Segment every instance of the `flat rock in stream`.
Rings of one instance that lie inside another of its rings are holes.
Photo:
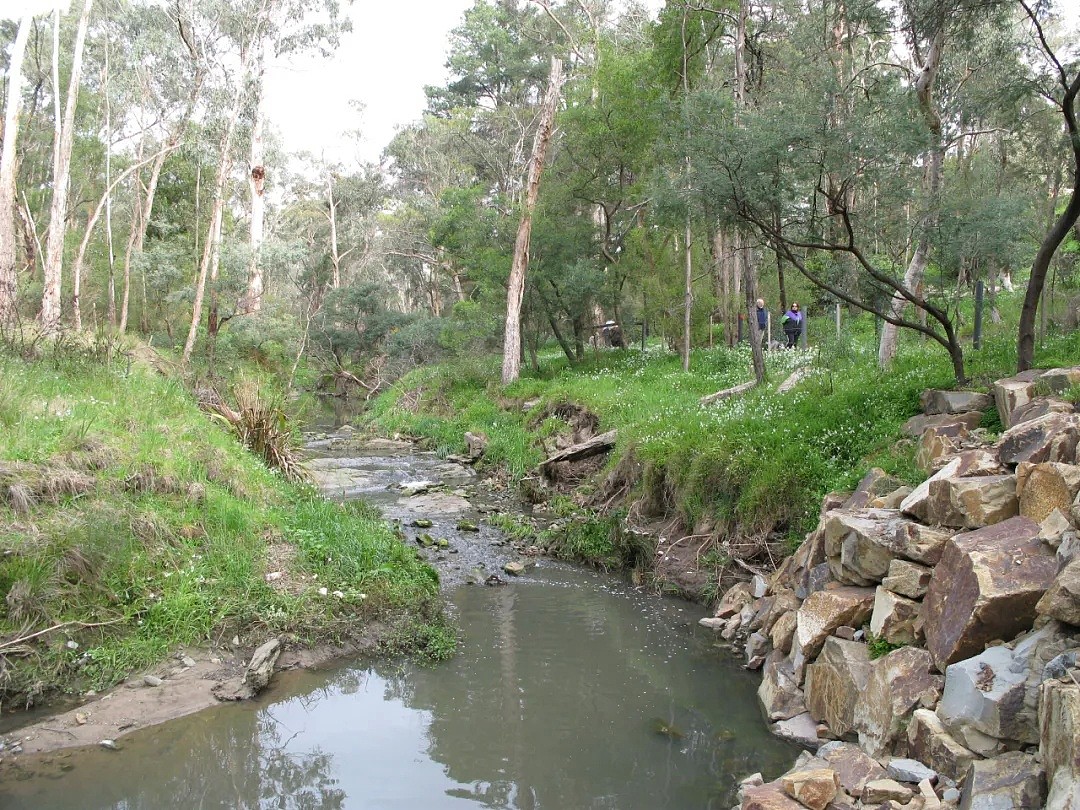
[[[467,499],[450,493],[440,492],[431,492],[426,494],[398,499],[398,505],[409,511],[427,514],[445,514],[450,513],[456,514],[471,510],[471,505]]]
[[[400,483],[399,488],[404,496],[414,496],[426,493],[430,490],[438,486],[438,482],[433,480],[419,480]]]

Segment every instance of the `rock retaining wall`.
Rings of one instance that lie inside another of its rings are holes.
[[[996,383],[992,396],[976,392],[926,391],[921,400],[926,414],[909,420],[904,431],[918,440],[918,463],[932,476],[913,491],[876,469],[866,475],[855,492],[826,496],[817,528],[771,578],[738,585],[722,597],[714,618],[702,620],[747,655],[747,668],[763,670],[759,701],[775,733],[801,743],[807,750],[791,771],[770,784],[755,775],[743,781],[741,810],[771,810],[775,808],[929,810],[942,807],[1080,810],[1080,465],[1080,411],[1055,395],[1080,382],[1079,367],[1022,374]],[[993,444],[979,428],[983,410],[995,404],[1006,431]]]

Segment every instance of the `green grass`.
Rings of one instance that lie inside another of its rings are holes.
[[[618,445],[611,464],[631,451],[644,465],[642,490],[676,511],[689,531],[701,526],[723,534],[738,532],[757,536],[781,531],[795,548],[815,521],[821,497],[828,491],[851,489],[870,466],[877,466],[911,484],[925,477],[915,465],[912,443],[900,441],[899,425],[918,411],[918,396],[926,387],[954,387],[951,365],[939,346],[906,336],[892,369],[878,370],[872,320],[854,319],[841,339],[823,336],[815,352],[772,352],[767,355],[769,386],[708,407],[698,403],[702,396],[750,379],[748,348],[695,350],[689,375],[683,372],[678,357],[653,345],[645,355],[636,350],[605,352],[572,369],[558,353],[546,352],[539,368],[508,387],[499,385],[498,358],[474,359],[413,372],[377,401],[369,417],[376,429],[427,438],[439,452],[462,452],[465,431],[482,431],[491,438],[483,464],[504,468],[513,481],[527,477],[544,455],[542,439],[553,432],[552,420],[533,416],[560,402],[572,402],[598,414],[602,430],[618,428]],[[987,387],[996,379],[1013,373],[1016,341],[1011,331],[988,335],[984,348],[966,357],[973,387]],[[1080,337],[1074,334],[1044,340],[1037,357],[1043,366],[1074,362],[1080,355]],[[812,363],[818,372],[786,396],[774,390],[797,366]],[[583,557],[612,557],[588,532],[567,547],[587,550]],[[541,403],[526,413],[522,406],[533,399]],[[995,416],[987,415],[987,427],[995,428]]]
[[[452,649],[454,637],[442,614],[436,574],[372,511],[361,504],[331,504],[306,487],[288,483],[240,446],[230,434],[202,414],[181,385],[139,368],[47,356],[31,363],[0,353],[0,623],[0,702],[24,706],[56,691],[106,687],[133,671],[152,665],[178,646],[211,643],[239,634],[245,644],[282,634],[300,643],[345,641],[376,619],[394,627],[392,648],[443,657]],[[265,574],[278,568],[285,572],[288,588],[268,583]],[[11,643],[42,630],[48,631],[24,643]]]

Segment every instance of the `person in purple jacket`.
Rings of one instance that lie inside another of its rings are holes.
[[[782,317],[782,325],[787,341],[786,348],[795,348],[801,334],[803,327],[803,315],[797,302],[793,302],[790,308]]]

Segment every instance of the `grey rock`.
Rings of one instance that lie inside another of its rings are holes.
[[[937,772],[917,760],[906,758],[895,758],[888,761],[887,770],[889,778],[902,782],[906,782],[918,784],[924,780],[937,781]]]
[[[100,747],[110,750],[119,750],[117,743],[111,739],[104,739],[99,742]]]
[[[795,743],[809,750],[816,750],[820,744],[820,740],[817,735],[817,722],[807,713],[803,713],[790,718],[774,723],[771,727],[772,732],[779,737]]]
[[[149,674],[143,676],[143,683],[149,687],[160,687],[164,682],[162,678]]]
[[[262,690],[268,685],[281,652],[282,644],[279,637],[266,642],[256,649],[247,667],[244,677],[245,684],[256,694]]]
[[[1045,794],[1045,772],[1032,756],[1018,752],[1010,752],[995,758],[973,762],[961,788],[961,810],[1038,810],[1042,808]]]

